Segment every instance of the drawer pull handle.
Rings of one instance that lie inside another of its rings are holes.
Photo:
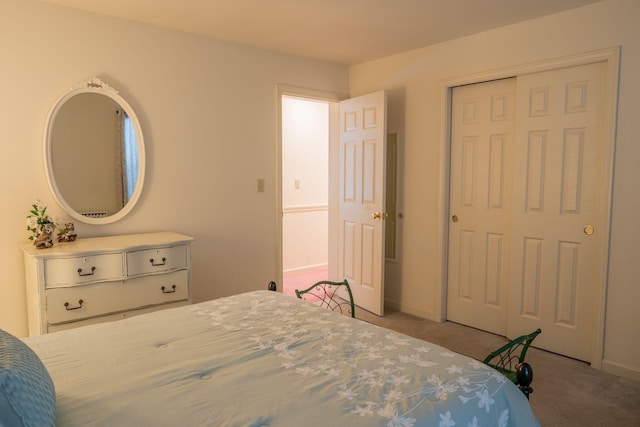
[[[83,273],[83,269],[81,268],[80,267],[77,271],[80,277],[81,276],[89,276],[94,275],[96,268],[94,265],[92,268],[91,266],[91,272],[89,273]]]
[[[166,259],[164,256],[161,260],[161,262],[154,262],[154,259],[152,258],[149,260],[152,266],[162,266],[166,264]]]
[[[69,307],[69,302],[65,302],[64,305],[66,310],[68,311],[77,310],[83,308],[83,304],[84,302],[81,298],[78,302],[79,305],[75,307]]]
[[[164,286],[161,287],[161,289],[164,294],[175,293],[176,291],[176,285],[172,285],[171,290],[166,290],[166,287]]]

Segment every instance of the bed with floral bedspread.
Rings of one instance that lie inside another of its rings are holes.
[[[152,313],[119,321],[95,325],[24,339],[40,358],[51,375],[56,391],[56,424],[60,426],[425,426],[538,426],[537,422],[523,393],[502,375],[482,363],[439,346],[319,308],[310,303],[274,292],[258,291]]]

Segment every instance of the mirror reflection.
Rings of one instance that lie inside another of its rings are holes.
[[[138,119],[128,103],[113,89],[98,79],[94,77],[87,81],[76,85],[56,102],[47,121],[45,133],[45,167],[50,187],[57,201],[70,216],[82,222],[96,224],[104,224],[116,221],[129,213],[141,195],[144,176],[144,143]]]
[[[68,204],[76,211],[85,216],[97,218],[112,215],[122,209],[132,196],[137,182],[138,162],[137,141],[131,120],[125,110],[114,100],[104,95],[96,93],[81,93],[69,98],[60,109],[56,117],[52,133],[52,154],[53,168],[58,188]]]

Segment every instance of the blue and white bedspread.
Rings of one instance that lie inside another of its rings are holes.
[[[53,378],[57,395],[57,424],[61,426],[455,426],[538,426],[524,395],[500,374],[483,364],[442,347],[319,308],[310,303],[274,292],[258,291],[107,323],[25,339],[41,358]]]

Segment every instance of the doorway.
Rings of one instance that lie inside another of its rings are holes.
[[[282,254],[283,294],[294,295],[294,289],[304,289],[319,281],[328,279],[329,237],[329,101],[286,95],[281,95],[281,162]]]

